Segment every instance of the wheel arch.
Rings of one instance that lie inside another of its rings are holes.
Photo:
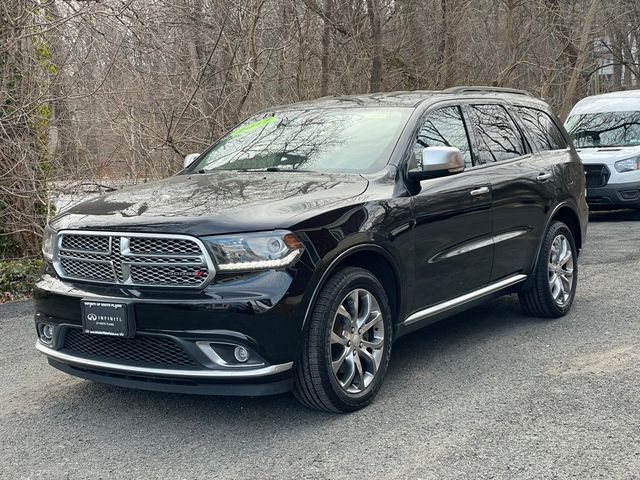
[[[582,248],[582,244],[583,240],[582,235],[582,229],[578,215],[568,204],[565,204],[560,206],[553,212],[548,223],[547,228],[550,226],[553,221],[561,221],[566,224],[571,231],[579,253]]]
[[[360,244],[349,248],[334,258],[321,275],[314,287],[306,307],[303,320],[303,328],[304,328],[317,299],[319,293],[331,276],[341,268],[350,266],[363,268],[373,273],[383,286],[388,297],[393,317],[394,329],[400,318],[402,301],[401,284],[401,279],[398,267],[392,255],[385,249],[379,245],[373,244]]]
[[[567,225],[571,232],[574,238],[578,252],[579,253],[582,247],[583,240],[582,229],[577,209],[568,202],[564,202],[557,205],[551,212],[548,217],[544,230],[537,248],[535,257],[531,265],[531,272],[535,268],[543,245],[545,235],[553,221],[561,221]],[[526,281],[525,288],[529,286],[530,282]]]

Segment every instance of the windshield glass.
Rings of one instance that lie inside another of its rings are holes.
[[[640,145],[640,111],[617,111],[615,112],[605,112],[575,115],[568,118],[565,125],[577,148],[602,147],[615,147]]]
[[[411,112],[408,108],[372,108],[356,107],[348,108],[280,111],[251,117],[222,138],[200,157],[188,171],[193,172],[219,170],[288,170],[339,171],[362,173],[378,170],[386,164],[397,139]]]

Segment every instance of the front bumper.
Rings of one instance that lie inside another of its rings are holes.
[[[37,283],[34,295],[36,328],[39,338],[36,348],[47,357],[52,366],[73,375],[100,382],[149,390],[228,395],[263,395],[283,392],[291,388],[292,362],[296,355],[301,326],[300,304],[304,290],[295,288],[293,275],[284,271],[270,271],[233,280],[195,292],[147,292],[103,286],[71,284],[64,282],[46,272]],[[132,301],[135,320],[135,335],[132,339],[84,333],[82,329],[81,300]],[[236,362],[230,354],[237,345],[251,352],[247,363]],[[42,325],[51,325],[55,333],[49,342],[43,342]]]
[[[587,203],[591,209],[637,208],[640,208],[640,180],[635,182],[619,183],[612,183],[610,181],[607,185],[599,187],[589,187],[587,190]]]
[[[271,395],[285,392],[291,389],[291,362],[283,364],[231,372],[202,370],[198,371],[136,367],[93,360],[67,354],[50,348],[38,342],[35,348],[47,356],[48,362],[52,367],[69,374],[92,381],[125,387],[146,390],[189,394],[254,396]]]

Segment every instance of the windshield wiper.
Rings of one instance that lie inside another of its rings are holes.
[[[268,167],[264,168],[238,169],[216,169],[210,170],[200,169],[191,173],[200,174],[210,173],[216,171],[222,172],[225,171],[248,172],[280,172],[303,173],[319,173],[312,170],[299,169],[295,169],[275,167]]]
[[[270,172],[284,172],[301,173],[305,173],[312,172],[312,170],[298,169],[283,168],[277,167],[268,167],[264,170]]]
[[[234,171],[245,172],[281,172],[302,173],[317,173],[311,170],[299,169],[284,168],[272,166],[272,167],[259,168],[239,169]]]
[[[579,147],[575,147],[578,149],[593,148],[622,148],[627,147],[640,146],[640,144],[630,144],[626,145],[591,145]]]

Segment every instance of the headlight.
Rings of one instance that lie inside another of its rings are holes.
[[[42,252],[45,260],[49,261],[53,261],[53,251],[57,235],[57,232],[48,225],[44,228],[43,237]]]
[[[293,233],[283,230],[279,231],[216,236],[202,238],[209,246],[218,270],[222,272],[227,271],[231,272],[265,270],[284,268],[293,264],[300,256],[304,249],[303,245]]]
[[[638,170],[640,169],[640,157],[635,157],[633,158],[627,159],[615,162],[614,166],[616,170],[620,173]]]

